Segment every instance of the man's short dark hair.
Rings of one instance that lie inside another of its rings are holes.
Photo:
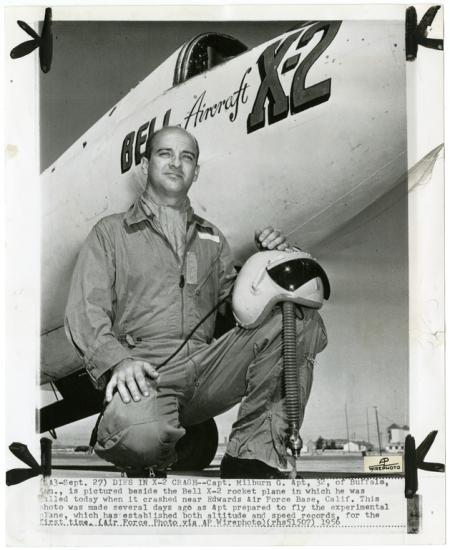
[[[156,136],[161,132],[168,129],[175,129],[182,130],[188,134],[193,140],[196,148],[196,162],[198,163],[199,156],[200,152],[198,142],[194,135],[179,126],[167,126],[158,130],[151,135],[147,144],[146,152],[145,156],[150,160],[151,152],[153,147],[153,143]]]

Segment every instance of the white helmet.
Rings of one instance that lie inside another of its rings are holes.
[[[328,300],[330,293],[330,286],[327,275],[320,265],[307,252],[287,250],[283,251],[273,250],[256,253],[248,259],[241,269],[234,285],[232,301],[233,312],[238,324],[245,328],[254,328],[260,324],[276,303],[283,301],[290,301],[308,307],[318,309],[322,307],[324,298]]]

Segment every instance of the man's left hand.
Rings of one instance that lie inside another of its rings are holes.
[[[277,230],[270,226],[269,226],[261,230],[255,230],[255,240],[256,244],[260,250],[278,250],[282,251],[289,247],[285,235],[281,231]]]

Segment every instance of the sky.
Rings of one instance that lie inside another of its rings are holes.
[[[382,431],[391,423],[407,423],[407,341],[408,335],[407,314],[407,214],[404,197],[391,197],[380,202],[353,224],[344,227],[329,244],[314,252],[324,258],[334,290],[332,308],[323,309],[331,343],[318,361],[312,395],[307,411],[303,436],[306,440],[320,436],[346,438],[344,407],[347,403],[350,437],[367,440],[367,416],[372,442],[375,428],[374,406],[378,406]],[[131,22],[62,22],[54,21],[54,54],[51,72],[40,75],[41,168],[45,169],[107,111],[188,39],[204,31],[224,32],[239,39],[250,48],[284,32],[293,26],[294,22],[193,22],[173,23]],[[93,418],[58,430],[60,442],[86,443]],[[373,264],[390,273],[389,304],[379,299],[385,292],[379,273],[371,271]],[[223,438],[236,414],[235,409],[217,420]],[[375,371],[383,372],[383,379],[376,383]],[[361,266],[360,257],[366,258],[365,267]],[[379,340],[385,334],[388,343]]]

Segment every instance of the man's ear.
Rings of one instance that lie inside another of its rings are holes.
[[[149,162],[147,158],[146,157],[142,157],[141,162],[141,169],[145,177],[145,179],[147,179],[148,173],[148,166]]]
[[[193,181],[196,181],[198,177],[200,169],[200,165],[197,164],[194,171],[194,176]]]

